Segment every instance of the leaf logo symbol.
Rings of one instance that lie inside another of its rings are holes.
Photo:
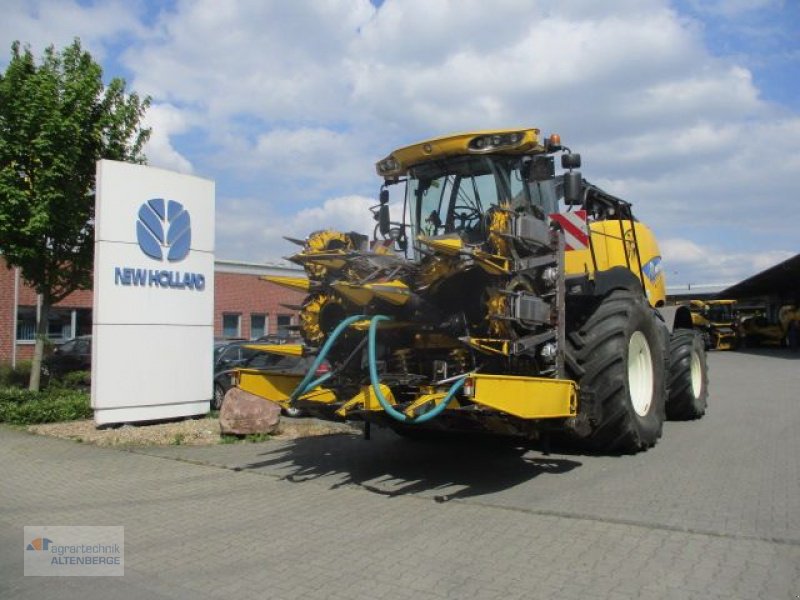
[[[146,201],[140,208],[136,225],[138,243],[143,253],[152,258],[160,261],[164,260],[164,251],[169,262],[176,262],[184,259],[188,255],[191,244],[191,222],[189,213],[182,204],[173,200],[166,201],[162,198],[157,198]]]

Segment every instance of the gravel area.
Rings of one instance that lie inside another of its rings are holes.
[[[47,424],[31,425],[26,430],[32,433],[103,446],[123,446],[212,445],[222,443],[218,418],[204,418],[143,425],[126,425],[116,428],[97,429],[93,420],[86,420]],[[348,424],[323,421],[311,418],[293,418],[281,417],[278,434],[270,435],[269,439],[285,440],[306,437],[337,434],[359,434],[360,430]]]

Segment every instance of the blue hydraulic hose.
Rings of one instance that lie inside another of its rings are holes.
[[[326,374],[314,381],[311,381],[315,374],[317,369],[322,363],[336,340],[352,323],[365,318],[365,315],[354,315],[343,320],[331,333],[304,377],[290,396],[289,403],[294,403],[299,397],[328,379],[331,374]]]
[[[405,414],[396,410],[386,399],[381,390],[377,371],[376,350],[376,330],[379,322],[391,320],[391,318],[383,315],[376,315],[371,319],[368,335],[368,352],[370,379],[373,390],[384,411],[397,421],[413,424],[423,423],[434,418],[444,411],[455,393],[465,384],[466,376],[459,379],[453,384],[442,401],[433,409],[416,417],[409,417]]]

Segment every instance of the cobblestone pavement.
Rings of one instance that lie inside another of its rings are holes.
[[[371,442],[348,436],[199,448],[177,447],[126,452],[37,437],[0,427],[0,598],[345,598],[624,598],[797,599],[800,584],[800,362],[787,353],[764,352],[712,354],[712,399],[707,417],[695,423],[667,423],[662,441],[649,452],[630,457],[609,457],[518,449],[483,443],[431,444],[402,440],[389,432],[375,431]],[[125,576],[120,578],[22,578],[23,525],[125,525]]]

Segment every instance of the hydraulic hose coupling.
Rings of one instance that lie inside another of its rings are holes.
[[[435,418],[445,410],[453,396],[464,386],[466,375],[453,383],[443,400],[433,409],[416,417],[411,417],[397,410],[388,402],[381,389],[377,369],[376,346],[376,335],[378,323],[391,320],[391,317],[383,315],[375,315],[371,320],[368,332],[368,361],[371,385],[378,401],[386,413],[395,420],[410,424],[419,424]]]

